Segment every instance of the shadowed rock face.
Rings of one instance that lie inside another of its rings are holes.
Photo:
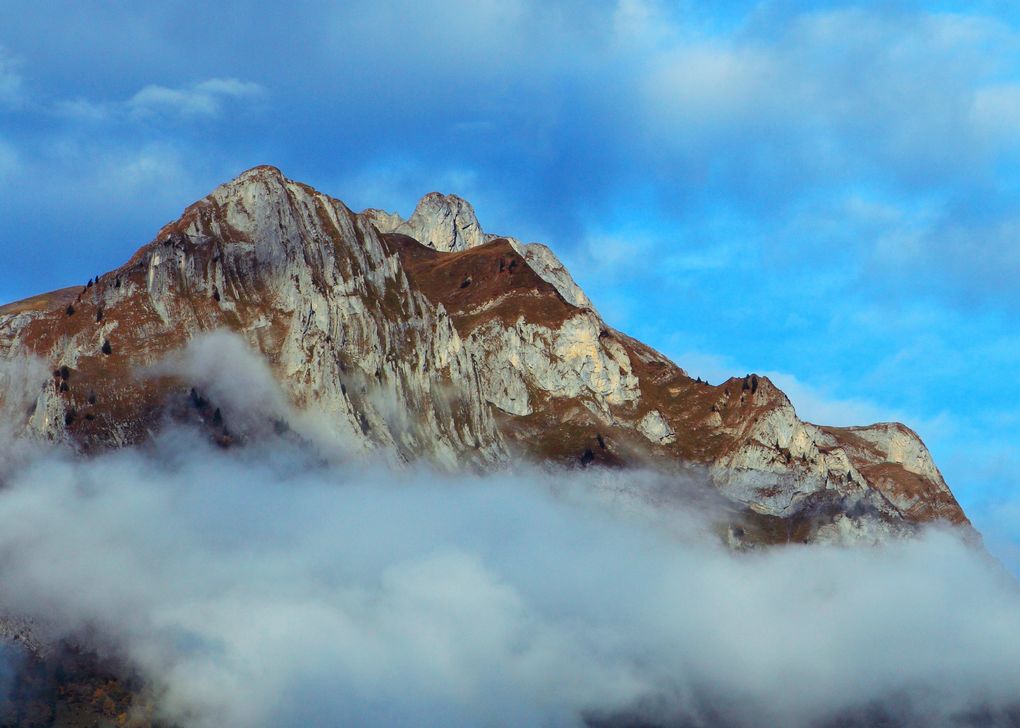
[[[714,386],[695,380],[659,353],[606,325],[554,254],[544,246],[484,233],[469,203],[453,196],[427,194],[409,219],[371,209],[360,214],[269,167],[256,167],[191,206],[123,265],[81,288],[65,289],[0,307],[0,359],[35,354],[52,372],[24,417],[23,428],[36,436],[74,442],[85,452],[137,443],[184,409],[196,413],[225,444],[231,442],[230,416],[179,376],[134,376],[139,370],[163,359],[203,331],[229,328],[265,357],[294,408],[321,413],[322,428],[350,451],[383,450],[406,462],[421,457],[449,467],[497,468],[519,457],[582,465],[639,465],[669,472],[690,464],[703,466],[720,493],[744,510],[747,521],[729,532],[734,542],[879,540],[938,518],[965,525],[966,518],[917,435],[898,423],[856,428],[821,427],[800,421],[786,396],[766,378],[749,375]]]

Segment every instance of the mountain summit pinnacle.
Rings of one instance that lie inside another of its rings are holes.
[[[395,215],[373,210],[368,212],[382,232],[405,234],[436,250],[444,252],[458,252],[486,243],[486,236],[479,223],[472,205],[457,195],[430,192],[420,200],[410,218],[406,221]]]

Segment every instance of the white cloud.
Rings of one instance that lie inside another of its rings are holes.
[[[321,456],[336,459],[348,456],[354,435],[343,420],[309,411],[298,411],[293,408],[266,361],[239,335],[224,329],[201,333],[190,340],[184,349],[139,372],[142,377],[172,377],[193,388],[215,408],[221,410],[221,416],[231,434],[245,438],[258,438],[272,432],[283,422],[307,443],[314,443]],[[398,416],[406,416],[404,409],[397,409]]]
[[[791,548],[746,555],[730,554],[694,525],[707,516],[682,497],[643,511],[624,511],[603,496],[618,490],[678,486],[645,474],[508,473],[485,478],[441,476],[424,470],[393,471],[350,463],[332,468],[282,445],[226,453],[213,450],[189,435],[161,439],[149,451],[121,451],[85,461],[50,455],[23,469],[0,494],[0,604],[8,613],[46,615],[36,626],[43,635],[95,633],[112,638],[160,689],[169,719],[187,716],[189,725],[582,725],[582,715],[633,711],[680,724],[802,726],[879,707],[932,726],[970,708],[1002,709],[1017,700],[1013,677],[1020,668],[1020,601],[1013,585],[982,556],[943,532],[877,549]]]
[[[992,162],[995,154],[1020,142],[1020,131],[1008,121],[1017,114],[1016,84],[997,81],[1003,69],[987,50],[995,47],[1004,58],[1017,52],[1018,36],[1002,25],[965,16],[859,10],[833,10],[798,15],[759,29],[753,22],[741,33],[683,42],[657,57],[645,82],[645,122],[655,129],[664,144],[686,153],[727,155],[736,152],[751,166],[759,155],[764,163],[807,165],[817,171],[850,164],[840,177],[868,170],[914,179],[920,170],[946,175]],[[718,147],[732,141],[731,149]]]
[[[173,88],[160,85],[149,85],[137,92],[126,104],[130,113],[137,117],[156,115],[188,117],[216,117],[221,113],[227,100],[250,99],[262,95],[265,91],[260,85],[231,78],[213,78],[190,86]]]
[[[0,361],[0,487],[5,482],[5,478],[28,459],[38,456],[38,443],[17,437],[19,428],[34,411],[39,391],[51,382],[46,364],[33,356],[24,356]]]
[[[148,370],[145,374],[153,376],[172,376],[196,385],[216,402],[224,405],[230,413],[246,419],[269,416],[285,416],[290,408],[266,361],[255,353],[238,335],[226,330],[217,330],[198,335],[181,351],[171,355]]]
[[[129,118],[137,121],[155,118],[173,118],[190,119],[215,118],[221,115],[229,103],[257,99],[265,94],[265,89],[257,83],[230,78],[212,78],[189,86],[173,87],[153,84],[145,86],[125,101],[100,101],[82,97],[58,100],[53,105],[53,111],[58,115],[81,122],[96,123]]]
[[[420,725],[469,726],[489,724],[583,726],[585,717],[627,714],[673,724],[809,726],[876,715],[908,725],[963,725],[971,711],[987,709],[996,718],[1016,705],[1015,675],[1020,668],[1020,592],[987,556],[940,529],[877,548],[791,547],[733,554],[719,544],[717,520],[726,513],[704,480],[642,472],[516,470],[482,476],[441,474],[422,467],[390,468],[366,461],[325,462],[317,451],[269,435],[250,448],[219,451],[193,432],[171,429],[144,448],[118,450],[86,459],[58,449],[23,449],[0,470],[0,614],[33,618],[39,638],[99,639],[103,647],[122,652],[153,683],[166,719],[197,726]],[[276,382],[235,336],[216,333],[199,339],[162,371],[199,382],[236,411],[252,418],[284,408]],[[37,361],[0,368],[0,385],[16,412],[47,373]],[[701,365],[721,369],[726,362],[702,356]],[[18,442],[0,432],[0,453]]]

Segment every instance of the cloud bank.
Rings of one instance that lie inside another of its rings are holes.
[[[85,640],[126,658],[147,678],[164,719],[191,726],[612,725],[755,726],[886,725],[923,726],[1014,725],[1020,698],[1014,678],[1020,668],[1020,587],[990,558],[942,529],[870,549],[801,545],[743,554],[724,549],[715,524],[724,514],[705,481],[643,472],[562,471],[527,467],[478,477],[353,458],[253,428],[250,445],[222,451],[192,429],[170,427],[148,445],[84,459],[58,447],[25,449],[11,432],[3,434],[5,481],[0,498],[0,614],[33,621],[38,640]],[[288,414],[274,380],[235,337],[213,333],[155,371],[186,375],[224,403],[229,420],[259,422],[255,409]],[[7,407],[22,408],[45,371],[29,361],[1,371]]]
[[[648,511],[622,507],[612,494],[622,486],[636,494],[652,486],[653,477],[526,472],[474,478],[360,465],[324,466],[281,444],[269,452],[214,450],[189,432],[168,433],[150,451],[122,451],[84,462],[68,456],[39,460],[21,470],[0,497],[0,603],[7,614],[34,615],[48,637],[97,634],[128,656],[161,692],[166,717],[201,726],[426,725],[575,725],[623,714],[679,725],[816,725],[851,716],[886,715],[897,725],[977,725],[980,710],[1002,721],[1018,697],[1014,678],[1020,665],[1020,592],[1003,571],[948,533],[933,531],[918,539],[865,550],[805,546],[744,555],[727,552],[709,535],[697,510]]]

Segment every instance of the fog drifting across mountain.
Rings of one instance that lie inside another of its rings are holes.
[[[481,476],[402,468],[323,453],[295,437],[267,435],[245,447],[222,451],[188,429],[169,429],[149,446],[86,458],[50,449],[35,450],[5,434],[4,449],[18,448],[0,498],[0,610],[35,617],[40,638],[91,636],[128,657],[157,688],[165,715],[189,726],[575,725],[628,713],[679,725],[808,725],[853,717],[871,725],[879,715],[917,725],[1007,725],[1020,671],[1020,592],[1002,569],[949,532],[931,528],[920,538],[875,548],[787,547],[742,554],[727,551],[712,530],[715,508],[696,479],[676,483],[644,472],[520,470]],[[279,403],[267,380],[242,350],[213,341],[220,357],[189,356],[170,366],[200,377],[194,367],[207,360],[248,383],[231,402]],[[240,422],[252,414],[226,411]]]

